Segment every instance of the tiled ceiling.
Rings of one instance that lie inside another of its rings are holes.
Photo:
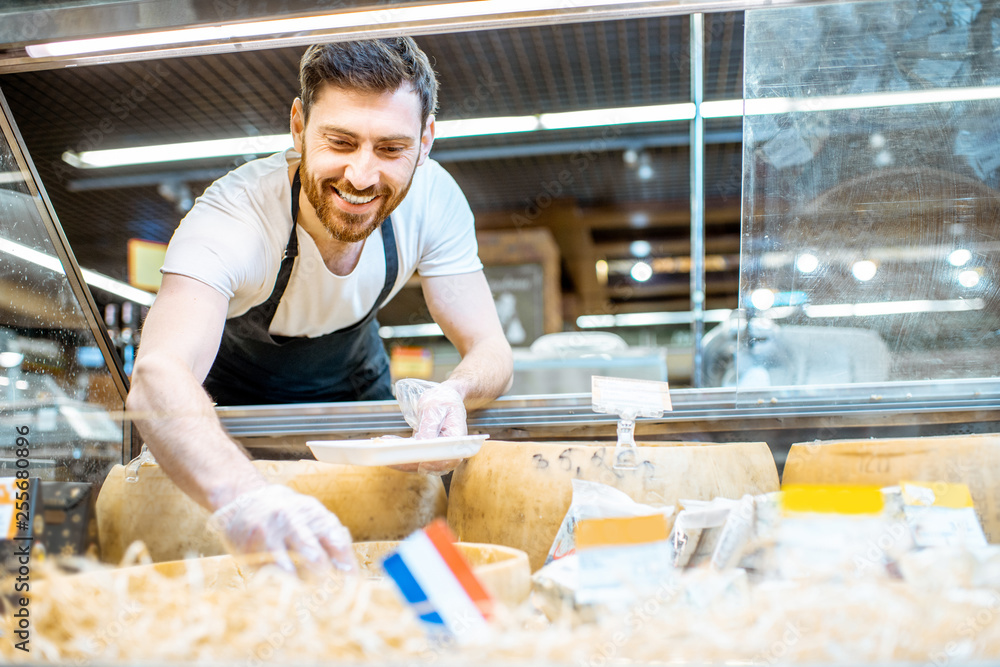
[[[171,189],[160,184],[181,181],[197,196],[213,178],[245,160],[213,160],[83,172],[70,167],[60,158],[63,152],[286,132],[289,104],[297,93],[297,67],[302,48],[275,49],[0,75],[0,85],[80,264],[123,279],[126,275],[126,241],[132,237],[166,242],[183,214],[163,194]],[[683,102],[689,99],[689,17],[660,18],[423,36],[417,40],[432,59],[441,81],[439,120]],[[560,194],[580,207],[686,206],[689,194],[688,124],[664,123],[438,141],[434,153],[457,179],[476,213],[523,210],[560,172],[574,155],[586,154],[587,165]],[[736,98],[742,94],[743,14],[705,16],[705,99]],[[710,205],[718,200],[738,207],[740,186],[740,127],[739,123],[709,125],[706,158],[706,193]],[[631,147],[645,154],[656,177],[643,181],[622,160],[624,150]],[[138,178],[155,173],[149,182],[125,186],[124,177]],[[117,186],[96,188],[94,178],[117,180]]]

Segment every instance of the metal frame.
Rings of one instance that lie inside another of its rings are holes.
[[[772,388],[752,390],[725,388],[678,390],[671,392],[673,411],[658,419],[640,419],[636,430],[641,434],[659,434],[732,431],[790,426],[794,421],[813,420],[827,428],[854,426],[885,427],[908,425],[1000,421],[1000,379],[953,380],[946,384],[932,381]],[[356,437],[360,435],[401,434],[410,430],[393,400],[352,403],[330,403],[284,406],[217,407],[217,412],[228,432],[240,439],[300,436]],[[617,417],[593,412],[590,394],[503,397],[468,417],[469,430],[512,439],[563,437],[591,437],[614,434]]]
[[[0,56],[0,73],[188,56],[293,46],[304,46],[319,41],[341,41],[387,37],[405,34],[414,36],[444,32],[459,32],[549,25],[573,22],[588,22],[701,13],[716,13],[800,5],[834,4],[845,0],[638,0],[625,4],[577,8],[571,1],[556,9],[511,12],[485,16],[433,19],[403,23],[387,21],[376,25],[338,29],[301,32],[290,35],[155,49],[70,57],[30,58],[21,47],[5,57]],[[64,10],[86,25],[106,26],[100,34],[105,35],[176,29],[206,24],[177,25],[162,21],[158,24],[135,25],[134,18],[107,6],[98,5]],[[179,14],[173,9],[182,9],[187,6],[187,0],[160,0],[161,5],[167,6],[155,16],[164,17]],[[257,17],[261,20],[285,18],[281,16]],[[368,9],[389,9],[393,7],[376,6]],[[235,23],[239,21],[226,21],[209,25]]]
[[[83,278],[82,273],[63,231],[53,206],[41,184],[41,180],[33,162],[29,155],[2,90],[0,90],[0,127],[22,174],[26,175],[25,182],[56,255],[62,266],[75,298],[80,305],[85,319],[104,358],[123,403],[128,392],[129,382],[89,288]],[[131,426],[129,420],[123,420],[122,458],[128,455],[132,447]]]
[[[701,387],[703,360],[702,340],[704,333],[704,307],[706,283],[705,266],[705,181],[705,136],[702,106],[704,91],[704,13],[695,13],[690,16],[690,43],[691,63],[690,67],[691,99],[695,106],[695,117],[690,122],[690,284],[690,308],[692,317],[693,355],[691,382],[693,387]]]

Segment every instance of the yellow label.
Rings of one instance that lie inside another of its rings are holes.
[[[575,538],[577,549],[583,549],[604,546],[644,544],[668,539],[666,521],[661,514],[636,517],[622,517],[599,519],[587,519],[577,522]]]
[[[963,483],[950,483],[938,481],[933,482],[921,481],[901,481],[900,485],[904,504],[912,506],[932,506],[956,509],[965,508],[972,508],[974,504],[968,486]]]
[[[880,487],[868,485],[822,485],[792,484],[782,488],[782,508],[785,513],[807,512],[816,513],[853,514],[876,514],[882,511],[884,503]]]

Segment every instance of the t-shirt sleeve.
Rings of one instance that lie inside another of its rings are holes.
[[[249,203],[245,192],[225,193],[216,183],[201,196],[176,229],[168,245],[162,272],[182,275],[196,279],[212,287],[230,299],[240,289],[259,289],[265,279],[267,245],[259,228],[255,228],[246,218],[253,215],[253,206]]]
[[[423,192],[425,199],[423,227],[421,234],[423,241],[417,270],[421,275],[429,277],[462,274],[481,270],[483,266],[478,256],[478,248],[475,232],[473,213],[462,191],[451,175],[437,163],[428,163],[428,167],[432,170],[430,186]]]

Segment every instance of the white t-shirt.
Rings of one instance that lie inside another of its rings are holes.
[[[230,299],[227,318],[238,317],[270,297],[291,229],[291,193],[287,166],[300,157],[292,149],[244,164],[212,184],[196,201],[171,238],[162,271],[191,277],[211,286]],[[470,273],[481,269],[471,209],[456,182],[439,163],[429,159],[415,171],[410,191],[391,216],[400,267],[390,297],[396,294],[415,271],[427,277]],[[367,239],[357,265],[349,275],[339,277],[328,270],[311,236],[298,225],[299,257],[270,327],[271,335],[316,337],[347,327],[361,320],[371,310],[385,282],[385,255],[381,228]]]

